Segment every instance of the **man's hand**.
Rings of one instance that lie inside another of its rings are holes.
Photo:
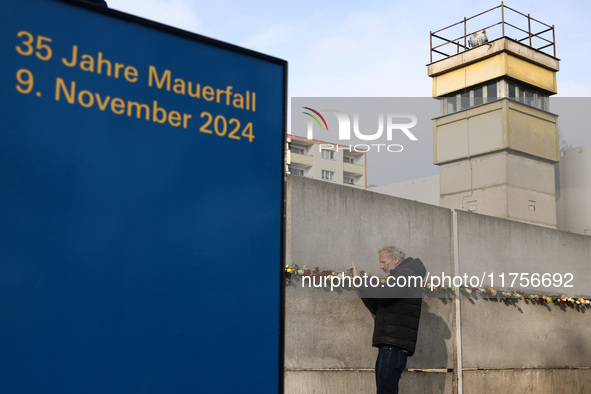
[[[352,264],[352,266],[348,269],[352,270],[352,274],[354,277],[361,276],[361,272],[360,271],[355,265],[356,264]]]

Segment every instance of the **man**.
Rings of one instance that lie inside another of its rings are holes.
[[[405,253],[393,246],[387,246],[379,249],[380,268],[391,277],[384,286],[370,287],[365,287],[358,289],[362,300],[374,317],[373,345],[379,349],[375,367],[377,394],[398,393],[398,384],[400,377],[406,366],[407,358],[413,355],[416,344],[422,301],[422,293],[421,286],[426,270],[421,260],[409,257],[405,259]],[[352,268],[354,276],[361,276],[359,269],[353,264]]]

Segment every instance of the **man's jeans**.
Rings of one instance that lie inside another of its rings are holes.
[[[377,394],[398,394],[398,384],[400,377],[406,366],[408,354],[397,347],[387,345],[380,347],[375,367],[376,378]]]

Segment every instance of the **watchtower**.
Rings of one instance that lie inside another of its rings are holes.
[[[556,228],[555,165],[560,160],[557,116],[549,112],[549,96],[557,93],[556,73],[559,69],[559,61],[556,57],[554,27],[508,7],[501,5],[447,27],[431,33],[431,62],[428,66],[428,75],[433,78],[433,97],[439,99],[441,104],[441,115],[433,120],[434,142],[434,163],[440,166],[440,206],[464,210]],[[501,37],[489,41],[488,37]]]

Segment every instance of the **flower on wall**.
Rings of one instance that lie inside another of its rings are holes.
[[[461,287],[434,286],[430,283],[425,281],[422,288],[424,294],[428,296],[441,293],[451,297],[463,292],[467,297],[477,298],[478,295],[482,298],[496,299],[514,301],[521,300],[526,300],[532,303],[545,304],[553,303],[559,305],[591,307],[591,299],[580,297],[568,297],[564,295],[549,295],[530,293],[526,293],[520,290],[513,291],[507,290],[499,290],[491,288],[482,288],[459,286]],[[313,269],[306,268],[306,265],[300,266],[294,264],[285,266],[285,277],[289,280],[293,276],[304,276],[325,277],[329,279],[333,277],[342,278],[352,276],[350,272],[346,271],[338,273],[333,270],[321,270],[317,267]],[[386,284],[386,278],[380,278],[381,285]],[[361,275],[363,276],[367,273],[361,270]]]

